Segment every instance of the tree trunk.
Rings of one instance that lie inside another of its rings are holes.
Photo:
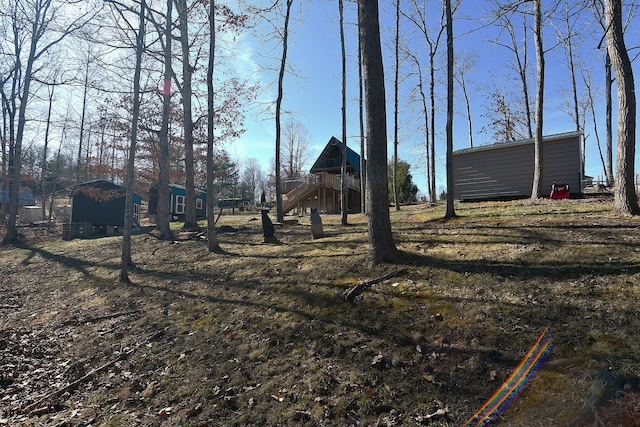
[[[612,119],[612,89],[613,81],[611,67],[611,60],[608,48],[605,57],[605,87],[606,109],[606,114],[605,118],[606,124],[606,161],[605,172],[607,181],[607,185],[614,185],[613,164],[613,141],[612,136],[613,132]]]
[[[632,67],[624,41],[622,17],[622,0],[606,0],[606,31],[607,47],[616,78],[618,103],[618,124],[616,170],[616,182],[614,196],[614,210],[618,213],[636,215],[640,214],[634,179],[635,169],[636,105],[634,81]]]
[[[523,38],[523,57],[524,57],[522,65],[520,67],[520,76],[522,81],[525,109],[527,129],[529,138],[532,138],[532,127],[530,105],[528,84],[527,81],[528,57],[527,52],[527,32],[526,11],[523,11],[523,29],[524,33]]]
[[[47,200],[46,193],[46,183],[47,161],[50,127],[54,93],[55,87],[55,81],[49,89],[48,98],[49,103],[48,106],[44,142],[42,155],[41,180],[41,196],[42,200],[41,215],[42,221],[46,216],[46,204]]]
[[[164,60],[163,105],[162,108],[162,122],[159,137],[159,166],[158,189],[158,202],[156,224],[156,229],[158,232],[158,238],[162,240],[173,240],[174,236],[170,228],[170,201],[169,176],[170,172],[169,159],[169,127],[171,104],[171,86],[172,72],[171,61],[172,35],[171,31],[172,27],[172,16],[173,0],[167,0],[167,13],[165,33]]]
[[[406,52],[413,60],[416,66],[418,78],[418,87],[422,104],[422,110],[424,121],[425,138],[426,160],[426,172],[427,194],[431,195],[431,171],[429,135],[429,118],[426,95],[424,91],[424,87],[422,71],[418,58],[410,52]]]
[[[13,120],[11,118],[10,131],[9,164],[9,193],[8,214],[5,238],[3,240],[4,245],[18,242],[19,238],[16,223],[18,214],[20,181],[22,160],[22,144],[26,122],[26,109],[30,92],[30,87],[33,75],[33,68],[36,57],[37,44],[39,39],[42,35],[42,21],[45,17],[41,15],[43,12],[42,3],[37,3],[35,9],[36,14],[33,18],[33,22],[30,43],[29,53],[26,68],[23,75],[24,79],[20,97],[20,105],[18,111],[18,124],[14,139],[12,126]],[[13,102],[15,102],[15,97],[18,89],[14,89],[18,79],[18,68],[16,67],[14,74],[14,83]],[[15,103],[12,110],[15,116]],[[17,41],[18,36],[17,33],[15,36]]]
[[[136,59],[133,83],[133,104],[132,115],[131,136],[127,166],[127,177],[125,201],[124,224],[121,259],[120,273],[119,280],[123,283],[129,283],[130,279],[128,273],[129,266],[132,262],[131,253],[131,238],[133,223],[133,199],[135,176],[135,159],[138,125],[138,121],[140,109],[140,79],[142,63],[142,56],[144,49],[145,23],[145,15],[146,1],[142,0],[140,4],[139,21],[139,26],[136,41]]]
[[[394,262],[397,258],[398,253],[392,236],[389,213],[389,201],[387,167],[387,140],[384,73],[381,48],[378,9],[378,0],[358,0],[358,26],[362,52],[366,106],[367,128],[367,154],[368,170],[373,173],[367,173],[367,202],[369,247],[368,254],[368,262],[370,266],[384,262]]]
[[[209,53],[207,75],[207,103],[208,107],[207,122],[207,164],[206,191],[207,195],[206,202],[207,230],[208,248],[209,252],[220,252],[220,247],[218,241],[215,225],[214,210],[216,198],[214,192],[214,146],[215,142],[214,125],[215,110],[214,97],[214,76],[215,54],[216,40],[215,17],[215,0],[209,0],[209,28],[210,34]]]
[[[75,182],[78,183],[82,172],[82,152],[84,136],[84,131],[86,114],[86,110],[89,79],[89,67],[90,57],[89,59],[90,51],[87,54],[87,60],[85,68],[85,73],[83,95],[81,118],[79,137],[78,153],[76,169],[76,177]],[[85,167],[89,167],[86,164]]]
[[[430,191],[430,203],[436,203],[437,199],[436,188],[436,177],[435,154],[435,60],[434,60],[436,51],[431,48],[430,57],[430,109],[431,113],[430,122],[431,129],[430,130],[430,144],[429,142],[431,166],[430,167],[431,180]]]
[[[192,112],[192,79],[193,69],[190,64],[188,29],[188,10],[186,0],[179,0],[178,4],[180,37],[182,56],[183,84],[182,89],[184,124],[185,166],[185,185],[186,189],[185,206],[185,222],[183,228],[186,230],[194,230],[198,229],[195,208],[195,180],[194,157],[193,119]]]
[[[339,14],[342,61],[342,143],[341,182],[341,223],[343,226],[348,225],[347,208],[348,210],[348,188],[346,179],[347,157],[347,110],[346,93],[347,89],[346,58],[346,54],[344,28],[344,23],[343,0],[338,0]]]
[[[533,186],[531,195],[531,199],[535,200],[542,195],[543,173],[543,112],[544,90],[545,64],[542,40],[542,23],[541,0],[535,0],[534,3],[535,29],[534,27],[537,67],[536,102],[536,118],[535,122],[536,128],[534,146],[534,167]]]
[[[447,147],[446,162],[447,189],[445,218],[451,218],[456,216],[454,205],[454,187],[453,164],[453,125],[454,107],[453,103],[454,99],[454,78],[453,74],[454,70],[453,21],[451,6],[451,0],[445,0],[446,14],[447,52],[447,109],[446,132],[446,143]]]
[[[275,120],[276,124],[275,159],[275,172],[276,212],[277,222],[284,222],[284,216],[282,204],[280,161],[281,135],[281,113],[283,94],[283,83],[286,70],[286,64],[288,45],[288,35],[291,7],[294,0],[286,0],[286,8],[283,35],[282,34],[283,49],[278,80],[278,92],[276,102]]]
[[[393,154],[392,177],[392,187],[394,198],[395,211],[400,210],[400,205],[398,185],[398,148],[399,142],[398,137],[399,95],[398,97],[399,87],[399,48],[400,26],[400,0],[396,0],[395,40],[395,65],[394,88],[394,140],[393,145],[394,149]]]
[[[362,54],[361,47],[361,41],[359,38],[358,43],[358,67],[359,89],[359,116],[360,138],[360,187],[361,209],[361,213],[366,214],[366,176],[365,153],[365,131],[364,124],[365,118],[364,109],[363,76]]]

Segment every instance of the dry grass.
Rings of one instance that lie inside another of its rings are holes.
[[[592,425],[596,415],[603,420],[639,419],[628,414],[638,410],[637,380],[640,375],[640,284],[639,219],[614,216],[607,201],[571,200],[560,201],[457,204],[458,219],[443,220],[444,207],[409,206],[392,213],[393,230],[402,258],[399,266],[383,265],[370,270],[364,264],[367,249],[366,216],[350,214],[348,227],[339,226],[340,216],[323,215],[326,238],[312,241],[307,218],[275,230],[281,244],[263,244],[260,223],[247,216],[223,217],[220,225],[231,225],[236,231],[218,235],[225,254],[208,254],[205,242],[185,235],[176,243],[161,242],[144,232],[134,237],[134,264],[131,286],[117,283],[120,241],[118,237],[69,241],[54,240],[0,251],[0,295],[7,303],[0,303],[0,419],[14,425],[198,426],[355,425],[462,425],[508,376],[547,324],[552,326],[554,364],[542,368],[494,424],[508,426]],[[74,389],[55,397],[37,413],[22,413],[21,408],[119,356],[158,331],[162,334]],[[410,272],[371,287],[355,305],[340,298],[347,287],[403,266]],[[429,415],[446,408],[446,416],[426,419]],[[582,407],[592,401],[597,412]],[[598,393],[598,378],[607,383]]]

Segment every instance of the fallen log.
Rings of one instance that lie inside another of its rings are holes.
[[[408,271],[408,268],[403,268],[401,269],[395,270],[384,275],[376,278],[368,279],[359,283],[358,284],[347,289],[342,293],[342,298],[348,301],[354,302],[356,298],[360,295],[367,289],[373,285],[384,281],[390,278],[403,274]]]

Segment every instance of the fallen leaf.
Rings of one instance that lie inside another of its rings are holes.
[[[495,381],[497,375],[497,371],[493,370],[489,372],[489,381]]]

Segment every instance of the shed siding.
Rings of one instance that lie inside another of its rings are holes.
[[[454,197],[460,200],[474,200],[530,196],[533,184],[534,160],[534,141],[524,141],[524,142],[500,144],[455,152],[453,157],[455,186]],[[581,193],[581,169],[580,134],[572,134],[562,137],[551,137],[544,140],[543,161],[543,174],[542,195],[549,196],[552,183],[569,184],[572,194]]]

